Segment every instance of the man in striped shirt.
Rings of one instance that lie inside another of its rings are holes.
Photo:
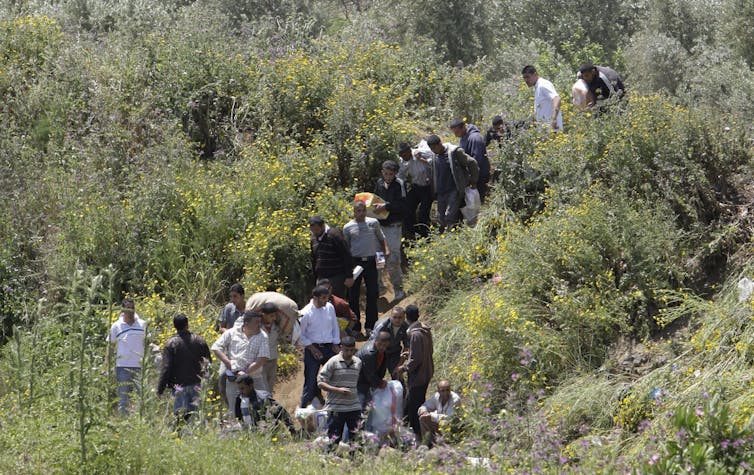
[[[344,426],[348,426],[349,433],[352,437],[358,433],[361,417],[361,406],[357,391],[357,385],[362,363],[358,357],[354,356],[356,352],[355,341],[354,337],[346,336],[341,341],[340,352],[328,360],[321,370],[318,376],[318,384],[319,388],[327,391],[326,403],[325,408],[328,412],[328,436],[330,440],[330,447],[336,446],[342,438]]]

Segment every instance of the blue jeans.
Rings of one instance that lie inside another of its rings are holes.
[[[334,356],[331,344],[317,345],[317,349],[322,353],[322,360],[317,360],[309,349],[304,349],[304,385],[301,400],[300,407],[304,408],[308,406],[318,393],[317,376],[321,366]]]
[[[192,413],[198,412],[199,408],[199,394],[201,390],[201,385],[189,385],[187,386],[174,386],[173,393],[175,398],[174,405],[174,414],[177,416],[181,416],[187,420]]]
[[[118,383],[117,394],[118,392],[119,403],[118,405],[120,413],[124,415],[128,414],[128,408],[130,401],[130,393],[135,391],[140,395],[140,387],[139,383],[141,376],[141,368],[135,367],[116,367],[116,379]]]

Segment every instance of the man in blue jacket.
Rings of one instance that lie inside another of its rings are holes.
[[[490,166],[484,137],[476,125],[472,124],[468,124],[462,119],[455,119],[450,125],[453,134],[460,139],[459,145],[465,152],[476,160],[479,170],[479,176],[476,187],[483,202],[488,191],[488,183],[490,179]]]

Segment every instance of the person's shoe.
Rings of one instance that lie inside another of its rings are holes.
[[[407,295],[406,294],[404,291],[400,290],[394,295],[394,301],[399,301],[405,299]]]
[[[357,342],[363,342],[368,340],[368,337],[363,334],[359,332],[360,333],[356,333],[354,337]]]

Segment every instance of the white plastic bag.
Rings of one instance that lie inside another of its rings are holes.
[[[402,418],[403,412],[403,389],[399,381],[392,380],[388,382],[385,388],[375,390],[372,397],[373,407],[370,417],[370,421],[368,429],[380,436],[391,433]]]
[[[751,296],[754,289],[754,282],[748,278],[744,277],[739,280],[738,285],[739,296],[738,299],[739,303],[747,302]]]
[[[465,191],[465,200],[466,206],[460,210],[463,215],[465,220],[468,225],[473,226],[476,224],[477,218],[481,208],[481,199],[478,190],[475,188],[467,187]]]

